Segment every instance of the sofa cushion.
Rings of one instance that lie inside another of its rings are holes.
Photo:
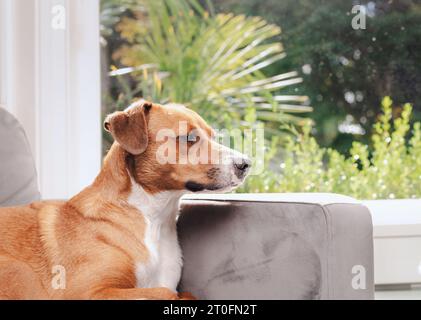
[[[29,144],[24,131],[22,127],[14,117],[4,109],[0,108],[0,200],[1,207],[26,204],[39,199],[40,195],[38,189],[36,171]]]

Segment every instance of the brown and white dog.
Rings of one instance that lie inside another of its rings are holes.
[[[33,203],[26,207],[0,208],[0,299],[178,299],[189,298],[188,294],[177,294],[176,289],[181,273],[182,257],[177,238],[176,221],[180,196],[188,192],[212,191],[227,191],[237,186],[243,181],[251,163],[245,156],[219,144],[212,139],[213,131],[198,114],[182,106],[165,106],[143,102],[139,102],[124,112],[117,112],[108,116],[104,125],[116,140],[104,161],[103,168],[93,183],[68,201],[48,201]],[[188,149],[205,144],[211,152],[226,161],[218,163],[200,163],[193,165],[186,161],[167,163],[157,160],[157,154],[165,141],[156,138],[163,129],[174,132],[173,140],[177,156],[182,160],[181,144],[185,143]],[[187,123],[187,132],[180,132],[179,122]],[[61,277],[58,286],[55,282],[57,276]]]

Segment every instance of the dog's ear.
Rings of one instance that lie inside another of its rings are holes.
[[[152,106],[152,104],[146,101],[141,107],[135,107],[126,111],[116,112],[107,116],[104,122],[104,129],[109,132],[110,132],[114,139],[128,152],[134,155],[138,155],[142,153],[146,150],[148,143],[148,134],[146,117]]]

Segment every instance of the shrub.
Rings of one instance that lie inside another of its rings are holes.
[[[349,156],[345,156],[332,149],[320,147],[316,141],[311,135],[311,126],[307,125],[301,133],[292,128],[293,136],[287,136],[287,143],[282,153],[283,157],[279,172],[269,169],[262,175],[250,177],[245,186],[241,191],[246,192],[331,192],[349,195],[359,199],[376,199],[417,198],[421,197],[421,125],[418,121],[411,128],[410,119],[412,108],[410,104],[405,104],[399,117],[392,119],[392,102],[389,97],[385,97],[382,102],[382,113],[374,127],[371,150],[369,146],[358,142],[354,142],[349,152]],[[267,168],[274,160],[274,151],[267,156]]]

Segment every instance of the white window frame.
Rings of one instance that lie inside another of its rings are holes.
[[[101,166],[101,122],[99,0],[0,0],[0,71],[0,104],[16,116],[24,127],[36,160],[41,194],[44,199],[61,199],[70,197],[91,183]],[[58,5],[64,9],[65,17],[64,28],[53,28],[52,21]]]

